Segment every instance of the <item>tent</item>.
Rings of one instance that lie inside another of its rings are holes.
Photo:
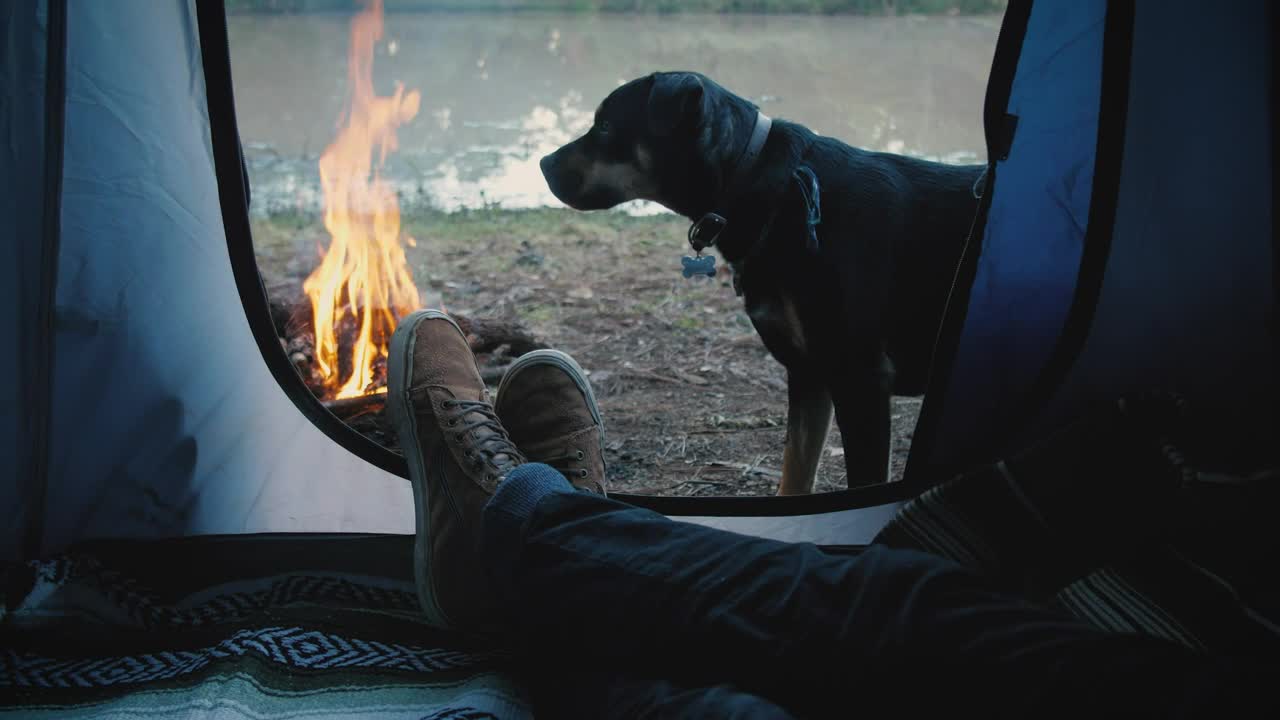
[[[0,314],[12,337],[0,350],[0,466],[13,480],[0,487],[4,519],[0,545],[5,562],[54,557],[91,539],[154,542],[102,551],[121,562],[153,552],[191,585],[198,565],[232,579],[242,566],[220,565],[198,538],[253,543],[252,555],[295,539],[285,554],[296,560],[378,545],[414,529],[404,461],[341,424],[305,389],[275,338],[253,255],[248,216],[249,186],[237,132],[222,0],[33,0],[0,7],[4,53],[0,197],[5,255]],[[934,353],[934,372],[902,483],[802,498],[622,498],[676,517],[765,536],[837,546],[866,544],[911,500],[960,470],[1027,445],[1073,419],[1089,404],[1139,389],[1176,389],[1214,418],[1223,456],[1242,463],[1274,448],[1280,395],[1278,204],[1277,26],[1280,12],[1269,2],[1014,0],[1009,5],[994,56],[983,116],[989,157],[987,182]],[[165,573],[137,560],[130,566],[161,583]]]
[[[1210,9],[1188,2],[1154,3],[1012,4],[1002,30],[984,109],[994,191],[984,199],[972,248],[960,275],[940,344],[949,355],[935,375],[921,433],[926,441],[913,447],[911,472],[933,477],[1026,444],[1098,400],[1147,387],[1181,392],[1206,415],[1223,420],[1221,443],[1238,455],[1273,444],[1277,410],[1276,228],[1275,12],[1255,3]]]

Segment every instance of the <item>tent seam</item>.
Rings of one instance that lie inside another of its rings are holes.
[[[37,313],[37,331],[40,335],[34,349],[36,356],[33,387],[35,400],[31,415],[33,436],[28,477],[29,489],[25,511],[24,557],[31,559],[42,553],[45,507],[47,499],[56,336],[55,331],[55,309],[60,236],[61,202],[66,99],[66,70],[67,0],[48,0],[46,45],[44,197],[43,205],[40,280],[40,301]]]

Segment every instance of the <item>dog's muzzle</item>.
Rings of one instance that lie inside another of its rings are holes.
[[[539,164],[540,169],[552,193],[561,201],[571,205],[581,191],[584,180],[581,173],[564,168],[558,151],[542,157]]]

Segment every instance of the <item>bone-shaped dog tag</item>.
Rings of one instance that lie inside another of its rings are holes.
[[[681,260],[683,267],[683,277],[690,278],[696,275],[704,275],[710,278],[716,276],[715,260],[715,256],[700,256],[696,257],[684,256]]]

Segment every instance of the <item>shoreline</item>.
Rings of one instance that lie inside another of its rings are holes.
[[[935,16],[978,16],[1004,13],[1008,0],[478,0],[472,3],[455,0],[384,0],[387,13],[530,14],[541,13],[667,15],[706,14],[725,15],[774,15],[895,17],[912,15]],[[225,0],[227,15],[347,14],[360,10],[356,0]]]

